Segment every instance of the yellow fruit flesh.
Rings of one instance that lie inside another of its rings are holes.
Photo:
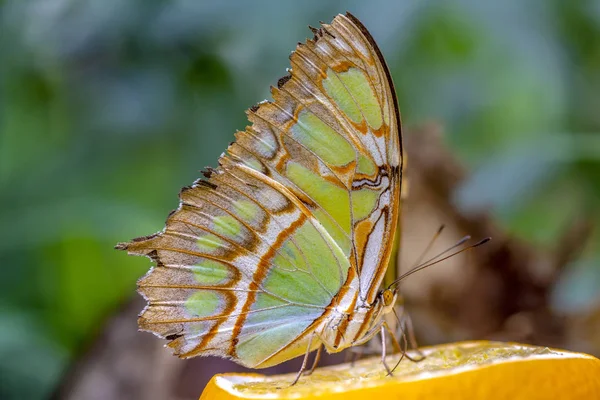
[[[520,344],[478,341],[448,344],[421,349],[428,357],[418,364],[404,359],[395,371],[393,377],[387,377],[379,357],[370,358],[358,362],[353,366],[345,364],[317,369],[310,377],[302,377],[295,386],[290,387],[294,374],[267,377],[257,374],[230,374],[216,375],[209,383],[201,396],[201,400],[246,398],[251,399],[331,399],[348,400],[373,398],[378,400],[399,399],[405,400],[424,399],[600,399],[600,360],[589,355]],[[398,361],[398,355],[390,355],[386,360],[391,367]]]

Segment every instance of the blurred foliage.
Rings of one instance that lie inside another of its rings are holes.
[[[456,195],[456,201],[467,212],[491,211],[509,231],[540,246],[551,246],[574,218],[583,217],[599,223],[600,185],[600,7],[599,1],[566,2],[559,0],[480,2],[473,0],[448,1],[296,2],[254,1],[204,2],[189,0],[166,2],[142,0],[6,0],[0,3],[0,248],[0,398],[45,398],[50,394],[71,360],[86,348],[106,318],[134,293],[135,279],[147,270],[148,260],[129,258],[112,250],[115,242],[159,230],[168,210],[175,208],[178,189],[196,178],[201,167],[212,164],[246,122],[243,110],[269,95],[268,89],[288,66],[287,56],[297,41],[310,35],[306,28],[347,9],[362,19],[380,44],[394,75],[405,126],[435,120],[444,124],[449,143],[475,174]],[[600,272],[597,230],[581,261],[557,289],[557,308],[570,312],[599,301]]]

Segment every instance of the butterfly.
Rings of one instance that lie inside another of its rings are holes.
[[[151,258],[156,265],[138,283],[138,292],[149,302],[138,318],[139,328],[165,339],[178,357],[219,356],[251,368],[265,368],[302,355],[324,348],[331,353],[365,343],[385,328],[385,317],[393,308],[398,295],[397,287],[380,289],[388,270],[399,216],[402,169],[401,121],[396,96],[389,70],[372,36],[358,19],[348,12],[313,30],[314,38],[298,45],[290,57],[291,67],[271,90],[273,101],[264,101],[247,110],[250,125],[235,134],[236,139],[219,158],[219,167],[203,171],[204,178],[181,190],[179,207],[170,214],[162,232],[118,244],[116,248]]]

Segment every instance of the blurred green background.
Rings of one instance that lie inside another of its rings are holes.
[[[135,280],[145,272],[150,262],[112,250],[115,242],[161,230],[167,212],[176,207],[179,188],[192,182],[204,166],[213,165],[236,131],[247,125],[243,110],[270,95],[268,89],[289,67],[287,56],[297,42],[311,35],[306,27],[348,10],[360,18],[376,38],[392,70],[406,127],[434,120],[443,123],[449,144],[474,175],[456,194],[457,205],[468,212],[490,211],[511,234],[540,246],[552,246],[571,220],[583,216],[599,226],[600,182],[600,2],[551,0],[488,2],[403,0],[304,2],[251,1],[47,0],[7,0],[0,2],[0,360],[0,394],[2,398],[36,399],[49,397],[69,365],[91,343],[106,319],[134,294]],[[566,314],[600,303],[600,241],[597,231],[571,273],[556,286],[553,305]]]

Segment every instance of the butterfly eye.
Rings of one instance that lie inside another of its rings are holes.
[[[392,291],[392,290],[387,289],[383,292],[382,297],[384,306],[387,306],[385,307],[392,305],[394,301],[394,295]]]

